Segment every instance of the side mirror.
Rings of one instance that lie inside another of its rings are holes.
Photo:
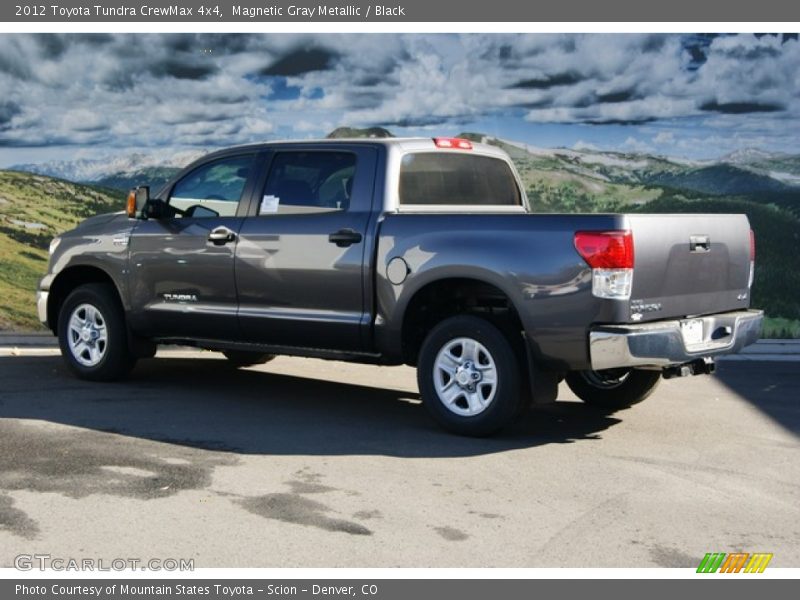
[[[150,190],[149,186],[140,186],[130,191],[127,199],[126,210],[127,216],[130,218],[143,218],[144,214],[143,211],[150,198]]]

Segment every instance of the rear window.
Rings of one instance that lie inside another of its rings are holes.
[[[519,190],[511,168],[505,161],[491,157],[462,153],[432,152],[407,154],[403,157],[400,175],[400,203],[408,205],[484,205],[518,206],[522,204]]]

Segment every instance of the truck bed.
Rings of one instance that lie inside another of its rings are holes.
[[[589,367],[588,330],[599,324],[625,324],[740,310],[749,306],[750,229],[745,215],[551,214],[461,214],[426,212],[422,214],[404,213],[387,214],[380,225],[376,269],[376,340],[381,351],[391,354],[389,339],[396,339],[402,328],[402,316],[413,296],[431,282],[445,277],[481,280],[495,287],[510,299],[538,356],[547,363],[572,369]],[[592,270],[577,251],[573,242],[577,231],[632,231],[634,247],[633,285],[630,299],[601,299],[592,295]],[[400,257],[408,266],[408,275],[401,285],[394,284],[387,278],[387,264]]]

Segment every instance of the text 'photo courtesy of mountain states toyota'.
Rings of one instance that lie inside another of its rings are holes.
[[[139,358],[154,356],[157,344],[182,344],[221,352],[237,367],[262,363],[280,354],[416,367],[422,402],[439,425],[458,434],[490,435],[519,417],[533,403],[553,402],[562,380],[585,402],[609,410],[625,408],[650,396],[660,378],[711,373],[715,356],[733,353],[759,339],[763,313],[749,309],[756,245],[746,215],[533,214],[511,160],[500,148],[456,138],[419,138],[267,143],[222,150],[195,161],[152,196],[146,187],[131,191],[126,212],[93,217],[51,242],[49,268],[36,296],[39,318],[57,335],[66,364],[80,378],[104,381],[122,378]]]

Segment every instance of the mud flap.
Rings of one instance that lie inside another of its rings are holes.
[[[551,371],[546,371],[538,368],[534,359],[533,354],[528,344],[526,344],[526,356],[527,362],[526,377],[528,384],[528,392],[531,404],[537,405],[553,403],[557,400],[559,383],[563,379],[558,373]]]

